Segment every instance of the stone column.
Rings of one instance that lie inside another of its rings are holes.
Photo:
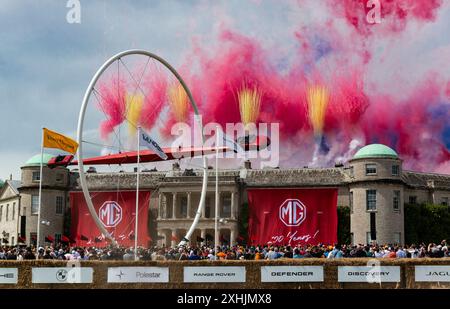
[[[156,219],[160,220],[162,216],[162,193],[159,193],[158,198],[158,218]]]
[[[160,246],[164,243],[165,245],[165,238],[166,238],[162,232],[164,232],[158,229],[157,232],[157,238],[156,242],[158,246]]]
[[[231,246],[236,242],[237,232],[235,228],[236,227],[234,227],[230,229],[230,246]]]
[[[231,193],[231,219],[236,219],[235,210],[235,193],[233,190]]]
[[[191,210],[191,192],[187,192],[187,218],[190,218]]]
[[[201,218],[203,219],[206,218],[206,208],[207,200],[208,200],[206,196],[205,198],[205,204],[202,210]]]
[[[216,216],[216,214],[220,221],[222,210],[221,196],[222,192],[219,191],[218,194],[218,214],[215,213],[216,208],[214,203],[214,216]]]
[[[203,241],[203,243],[206,243],[206,229],[201,229],[201,238],[205,239]]]
[[[176,233],[176,229],[172,229],[171,232],[171,247],[175,247],[177,243],[176,242],[176,237],[177,237]]]
[[[173,197],[172,204],[172,219],[176,219],[176,206],[177,198],[177,194],[175,191],[173,194],[172,192]]]

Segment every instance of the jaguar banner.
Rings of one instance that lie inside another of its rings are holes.
[[[303,189],[297,188],[287,189],[266,188],[262,189],[248,189],[249,215],[249,222],[248,231],[250,243],[254,245],[271,243],[280,245],[315,244],[321,243],[332,244],[337,241],[337,188],[313,189]]]
[[[134,246],[135,226],[136,191],[112,191],[110,192],[91,192],[92,200],[97,214],[101,222],[117,241],[120,245],[129,247]],[[71,214],[71,234],[77,245],[84,246],[96,246],[100,247],[108,245],[104,235],[101,234],[90,214],[84,197],[82,192],[70,192]],[[139,191],[138,239],[138,245],[143,246],[147,246],[150,239],[148,235],[148,211],[150,195],[150,191]]]

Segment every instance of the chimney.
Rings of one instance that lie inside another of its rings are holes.
[[[251,169],[251,161],[250,160],[246,160],[244,163],[244,168],[247,169]]]

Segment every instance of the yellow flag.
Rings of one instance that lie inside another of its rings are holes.
[[[75,154],[77,150],[78,146],[78,143],[70,138],[56,132],[44,128],[43,131],[43,147],[48,148],[55,148],[63,150],[70,153]]]

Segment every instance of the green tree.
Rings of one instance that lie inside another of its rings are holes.
[[[343,244],[348,244],[351,242],[350,231],[350,207],[346,206],[338,206],[337,208],[338,222],[338,229],[337,233],[338,243]]]
[[[449,207],[445,205],[427,204],[405,204],[405,242],[408,244],[428,243],[432,242],[437,243],[444,239],[450,239],[450,211]]]

